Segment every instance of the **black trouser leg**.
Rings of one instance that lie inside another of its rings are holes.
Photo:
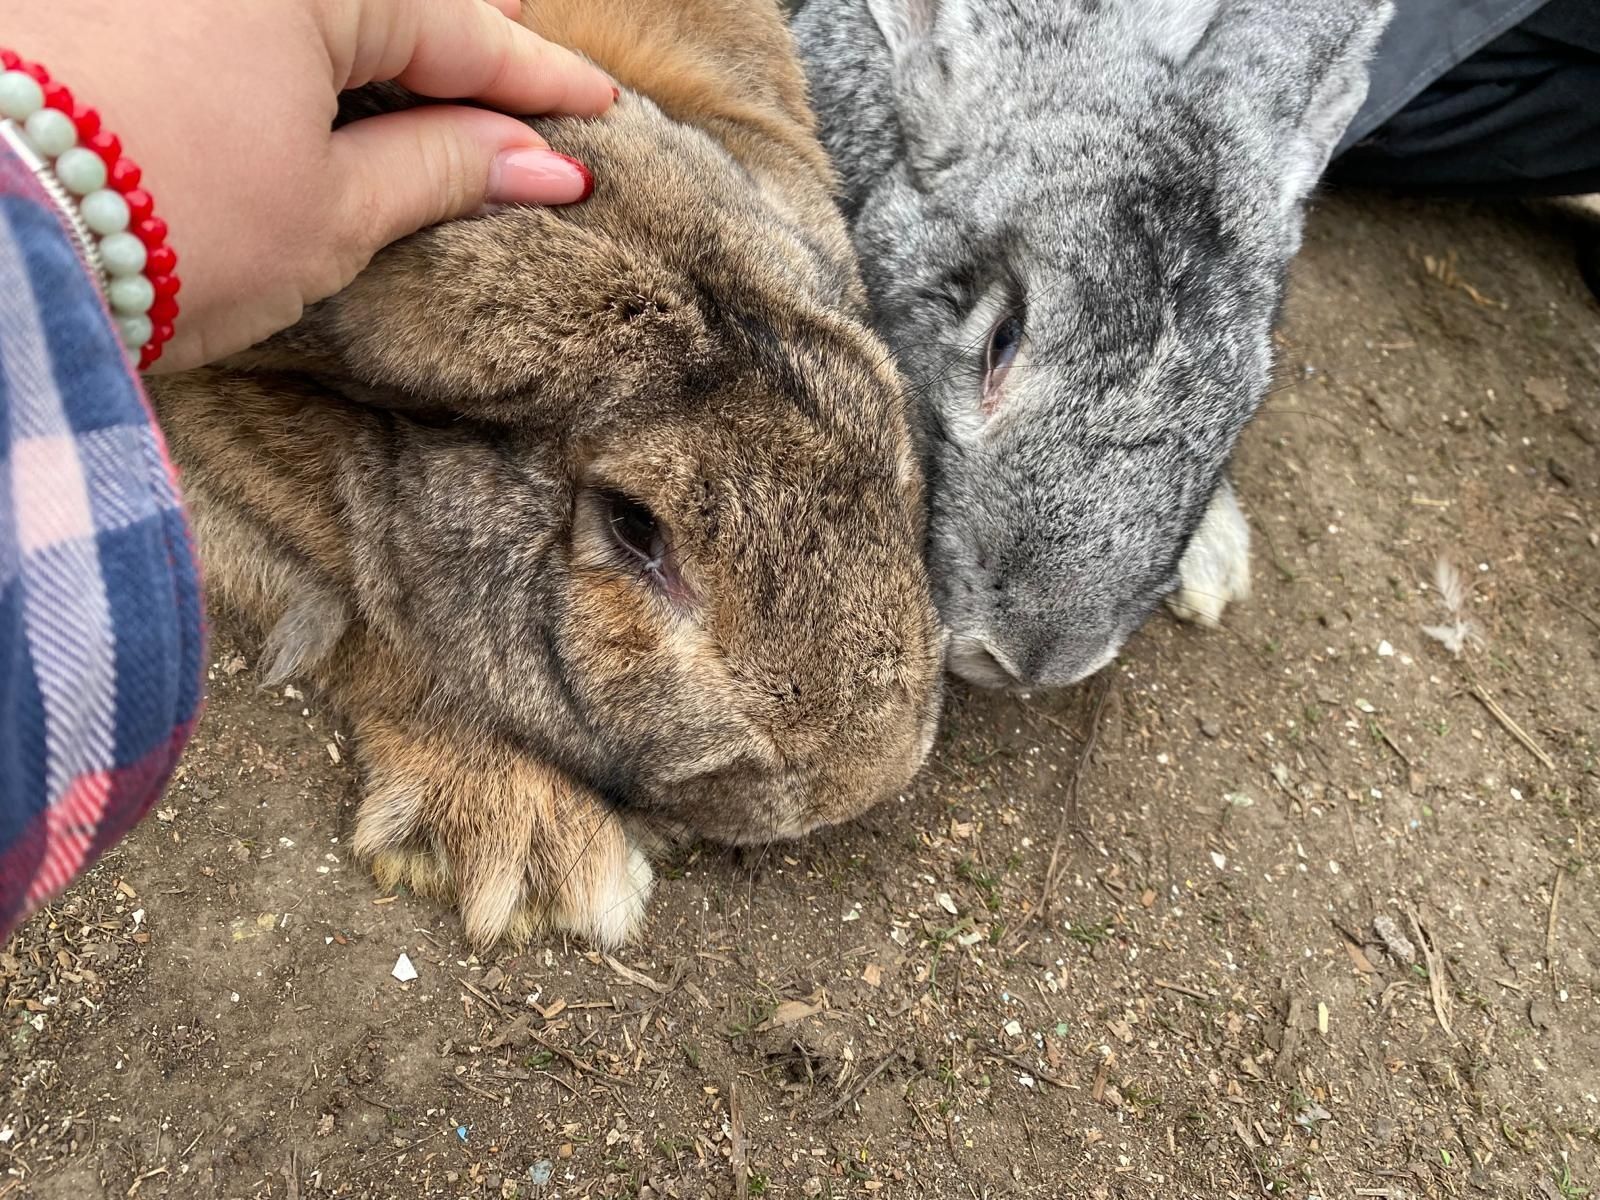
[[[1553,0],[1436,81],[1370,136],[1356,143],[1332,164],[1329,178],[1339,183],[1448,196],[1492,198],[1553,196],[1600,192],[1600,0]]]

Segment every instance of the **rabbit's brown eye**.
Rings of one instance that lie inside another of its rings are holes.
[[[990,333],[985,358],[985,372],[982,396],[982,405],[985,415],[989,415],[998,404],[1001,386],[1019,350],[1023,335],[1023,322],[1021,317],[1009,314],[999,322]]]

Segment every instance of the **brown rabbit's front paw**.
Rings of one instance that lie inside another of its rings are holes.
[[[640,931],[654,878],[649,863],[616,816],[588,791],[546,765],[495,742],[467,735],[416,734],[394,723],[373,720],[358,729],[367,782],[354,840],[355,853],[369,860],[375,876],[384,886],[404,885],[421,894],[457,902],[469,941],[483,949],[502,939],[519,944],[543,930],[566,930],[608,949],[633,939]]]

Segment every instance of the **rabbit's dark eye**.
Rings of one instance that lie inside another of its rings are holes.
[[[606,518],[613,537],[622,550],[646,563],[664,556],[665,546],[659,525],[654,516],[646,506],[620,493],[611,492],[606,494]]]
[[[1001,386],[1020,349],[1024,328],[1022,318],[1016,315],[1008,315],[998,322],[990,333],[985,358],[985,371],[982,394],[982,406],[986,416],[998,405]]]
[[[680,589],[675,566],[670,560],[670,549],[664,528],[647,506],[620,492],[608,491],[603,494],[604,514],[612,539],[621,552],[640,569],[641,573],[670,592],[675,593]]]

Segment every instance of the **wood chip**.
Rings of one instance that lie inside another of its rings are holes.
[[[683,986],[685,991],[705,1010],[710,1010],[714,1007],[706,994],[693,981],[686,981]]]
[[[765,1032],[792,1024],[822,1012],[825,1005],[820,999],[815,1002],[792,1000],[779,1004],[770,1017],[755,1027],[755,1032]]]
[[[1415,908],[1408,906],[1408,912],[1428,973],[1429,990],[1436,1018],[1446,1035],[1455,1039],[1448,1015],[1449,999],[1445,977],[1445,967],[1441,956],[1420,924],[1420,918]]]
[[[1361,948],[1346,941],[1344,945],[1355,969],[1362,974],[1374,974],[1376,970]]]
[[[619,976],[629,983],[645,988],[659,995],[668,995],[672,989],[642,972],[621,963],[609,955],[604,955],[604,962]]]

